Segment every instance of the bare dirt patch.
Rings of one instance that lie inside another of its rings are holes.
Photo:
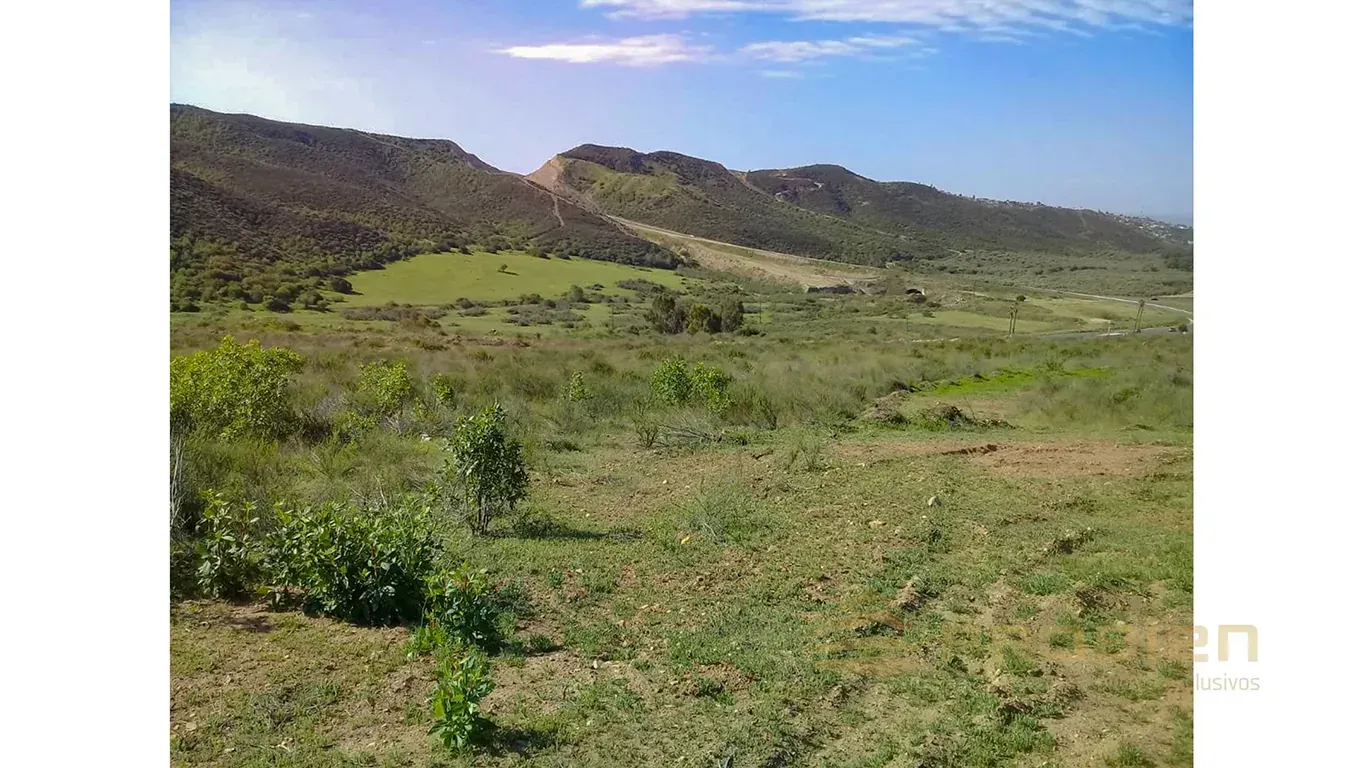
[[[1164,450],[1161,446],[1104,442],[1003,444],[999,450],[970,456],[967,460],[973,465],[998,474],[1017,477],[1050,478],[1101,476],[1133,477],[1143,475],[1156,466]]]

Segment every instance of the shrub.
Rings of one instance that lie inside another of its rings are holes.
[[[742,302],[729,296],[719,305],[718,314],[720,325],[720,330],[726,332],[733,332],[739,330],[744,322],[745,307]]]
[[[564,398],[570,402],[577,403],[585,402],[589,399],[590,394],[586,386],[584,377],[581,371],[574,371],[565,387],[564,394]]]
[[[260,572],[260,545],[253,531],[259,519],[255,515],[255,504],[249,503],[239,510],[234,508],[222,494],[207,492],[205,496],[205,508],[196,531],[198,541],[195,548],[198,564],[196,574],[197,585],[202,593],[213,597],[232,598],[244,596],[256,585]]]
[[[678,302],[676,296],[670,292],[661,292],[654,295],[650,308],[646,315],[646,319],[653,328],[661,333],[668,334],[674,334],[682,332],[686,326],[688,318],[686,308]]]
[[[507,435],[505,411],[499,406],[491,406],[474,415],[460,421],[452,439],[445,442],[443,449],[447,456],[440,473],[441,496],[454,506],[475,535],[485,534],[493,518],[510,512],[528,493],[529,480],[520,442]]]
[[[360,375],[357,389],[367,409],[379,415],[391,415],[396,413],[415,398],[416,391],[406,363],[402,361],[378,361],[360,367]]]
[[[501,639],[497,624],[499,615],[494,592],[488,585],[485,571],[476,571],[466,562],[453,571],[440,573],[428,577],[426,584],[426,625],[435,629],[443,644],[452,640],[464,645],[476,646],[488,651],[496,651],[500,645]]]
[[[690,401],[692,394],[692,380],[685,360],[677,356],[672,356],[662,361],[653,373],[651,384],[654,395],[662,402],[669,405],[680,405]]]
[[[717,414],[723,413],[730,406],[730,399],[728,389],[731,380],[730,376],[717,367],[699,362],[694,367],[691,373],[691,388],[694,396],[705,404],[710,411]]]
[[[365,510],[334,505],[291,511],[277,505],[277,527],[270,537],[270,564],[275,586],[298,588],[303,594],[305,608],[361,624],[384,625],[420,618],[426,598],[426,582],[440,548],[430,524],[429,510],[413,499],[406,499],[391,507]]]
[[[457,403],[462,383],[445,374],[435,374],[430,378],[429,388],[436,401],[442,405],[453,406]]]
[[[660,402],[670,405],[682,405],[692,402],[701,402],[714,413],[720,414],[730,406],[728,387],[732,378],[716,366],[699,362],[689,369],[685,360],[676,355],[664,360],[654,371],[651,382],[653,394]]]
[[[431,697],[432,714],[434,721],[429,732],[438,735],[443,745],[452,752],[468,748],[475,737],[489,725],[489,721],[479,713],[479,701],[493,690],[494,684],[491,679],[487,659],[478,652],[470,652],[456,663],[451,659],[443,660],[436,672],[436,686]]]
[[[173,433],[200,430],[228,439],[251,437],[274,439],[286,433],[295,422],[288,396],[291,375],[302,369],[303,359],[296,353],[284,348],[262,349],[256,339],[240,345],[227,335],[216,349],[173,359],[170,367],[171,423]]]
[[[688,333],[715,333],[721,330],[721,319],[705,304],[693,304],[687,314],[686,329]]]
[[[658,441],[661,431],[661,425],[646,400],[638,400],[631,403],[628,416],[632,429],[635,433],[639,447],[646,449],[652,448]]]

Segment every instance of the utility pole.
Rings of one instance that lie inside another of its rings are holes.
[[[1134,328],[1134,333],[1140,333],[1141,325],[1141,319],[1147,300],[1143,298],[1138,303],[1138,311],[1136,317]]]

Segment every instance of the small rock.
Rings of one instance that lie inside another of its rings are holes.
[[[928,507],[938,507],[942,506],[942,502],[937,495],[932,495],[928,501]]]
[[[881,520],[873,520],[868,523],[869,527],[877,528],[885,526],[887,524]]]

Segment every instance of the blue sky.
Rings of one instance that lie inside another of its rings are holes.
[[[173,0],[171,8],[171,99],[212,109],[412,136],[449,138],[499,168],[528,173],[555,153],[585,142],[684,152],[742,170],[834,162],[874,179],[919,181],[962,194],[1136,213],[1183,214],[1193,210],[1192,0],[500,0],[496,2],[277,2]]]

